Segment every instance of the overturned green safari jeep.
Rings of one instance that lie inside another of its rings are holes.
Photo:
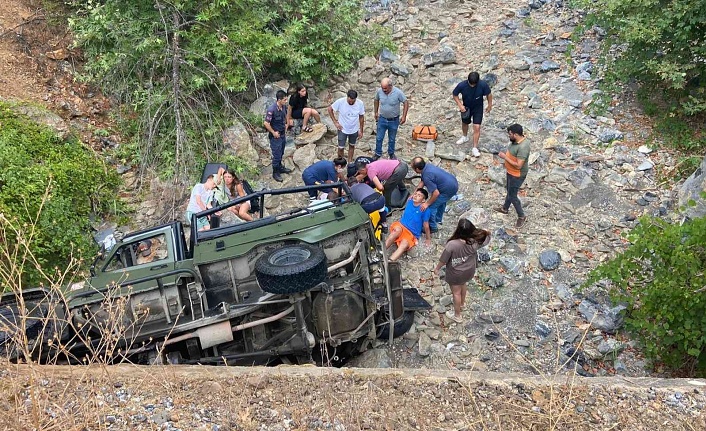
[[[115,362],[125,360],[140,363],[265,364],[288,363],[340,364],[369,347],[376,338],[391,339],[409,331],[416,311],[431,306],[413,289],[403,289],[399,263],[386,263],[384,250],[365,211],[356,203],[342,198],[316,205],[296,206],[278,214],[264,215],[267,199],[277,198],[283,202],[305,201],[307,191],[334,187],[344,194],[349,190],[344,183],[258,191],[193,216],[188,242],[182,222],[176,221],[127,235],[107,252],[103,250],[94,262],[89,279],[57,293],[45,288],[4,294],[0,306],[0,349],[15,359],[28,356],[35,360],[71,363],[85,361],[88,355],[99,355]],[[248,200],[261,209],[253,221],[221,226],[197,232],[195,218],[210,216]]]

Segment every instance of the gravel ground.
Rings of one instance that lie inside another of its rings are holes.
[[[0,373],[0,428],[7,430],[309,430],[597,430],[706,430],[704,380],[634,378],[532,377],[508,374],[400,369],[390,370],[317,368],[311,367],[242,368],[238,367],[147,367],[127,365],[104,367],[19,366],[4,364]]]

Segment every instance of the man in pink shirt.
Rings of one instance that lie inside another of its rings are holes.
[[[361,162],[358,166],[358,176],[360,180],[367,176],[375,187],[379,190],[383,192],[387,206],[391,207],[391,195],[394,189],[398,187],[404,187],[403,183],[408,171],[408,167],[406,163],[396,159],[380,159],[369,163]]]

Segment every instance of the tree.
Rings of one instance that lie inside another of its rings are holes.
[[[626,79],[634,79],[645,86],[649,86],[656,97],[670,98],[675,103],[674,113],[681,115],[695,115],[706,111],[706,0],[578,0],[578,4],[589,10],[589,23],[595,23],[607,31],[604,44],[606,49],[604,58],[607,63],[606,70],[622,82]]]
[[[1,280],[17,279],[13,275],[22,274],[21,281],[30,286],[47,279],[33,265],[22,269],[14,266],[19,262],[30,261],[39,263],[46,274],[52,274],[54,267],[62,268],[72,258],[89,258],[96,250],[96,246],[89,234],[90,230],[89,215],[107,213],[114,201],[119,178],[114,170],[110,170],[87,148],[76,139],[61,140],[53,131],[32,122],[26,117],[16,113],[9,104],[0,102],[0,263]],[[34,257],[25,259],[17,254],[32,253]],[[18,232],[17,226],[25,231]]]
[[[103,89],[128,107],[128,114],[139,118],[136,134],[138,156],[144,168],[157,166],[164,175],[185,179],[205,161],[211,161],[221,153],[220,132],[237,111],[232,101],[235,95],[256,83],[264,71],[284,73],[288,77],[321,79],[332,73],[340,73],[351,67],[357,58],[380,49],[389,39],[371,37],[378,28],[363,26],[361,0],[333,0],[311,1],[219,0],[208,2],[185,0],[170,2],[163,0],[106,0],[86,2],[76,0],[73,4],[78,15],[69,21],[76,38],[76,45],[84,49],[87,59],[85,78],[100,83]]]
[[[610,280],[609,290],[614,300],[627,304],[626,327],[644,347],[647,358],[664,364],[673,369],[696,370],[702,376],[706,374],[706,279],[706,218],[699,218],[680,224],[671,224],[658,218],[642,217],[638,226],[629,235],[631,243],[627,249],[610,261],[602,264],[593,271],[584,285],[589,285],[602,280]]]

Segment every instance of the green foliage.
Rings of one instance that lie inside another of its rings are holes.
[[[650,91],[657,99],[674,101],[676,115],[695,115],[706,110],[706,13],[706,0],[675,0],[667,2],[650,0],[576,0],[575,5],[588,9],[590,13],[588,20],[590,24],[598,24],[608,32],[604,42],[605,53],[603,58],[607,73],[614,76],[608,79],[620,82],[635,80]]]
[[[349,70],[358,58],[375,52],[390,42],[388,37],[380,37],[380,27],[362,23],[362,0],[287,0],[274,2],[262,0],[211,1],[182,0],[175,2],[128,0],[69,0],[76,14],[69,22],[78,46],[82,48],[88,60],[83,78],[101,84],[105,91],[117,97],[129,110],[123,114],[135,122],[136,145],[128,149],[144,166],[155,167],[165,177],[176,175],[185,178],[202,167],[203,162],[218,160],[223,150],[220,132],[235,115],[233,96],[255,84],[265,71],[283,74],[291,78],[320,80]]]
[[[647,358],[655,362],[661,362],[673,369],[690,369],[695,364],[701,376],[706,375],[706,340],[703,335],[706,331],[706,218],[691,220],[681,225],[670,224],[658,218],[642,217],[638,226],[629,234],[631,245],[614,259],[601,265],[590,274],[585,286],[604,280],[610,280],[610,292],[614,300],[628,304],[628,313],[626,317],[626,328],[644,345]]]
[[[27,118],[14,112],[8,104],[0,102],[0,213],[14,224],[37,227],[30,249],[42,266],[49,269],[55,266],[61,267],[72,257],[90,256],[95,246],[90,236],[89,214],[108,212],[113,201],[120,178],[96,158],[94,154],[76,139],[62,140],[51,130],[33,123]],[[26,283],[31,284],[43,279],[34,268],[25,270]],[[5,231],[5,236],[0,241],[10,246],[16,239],[11,231]],[[0,265],[5,266],[9,263],[6,254],[0,256]]]

